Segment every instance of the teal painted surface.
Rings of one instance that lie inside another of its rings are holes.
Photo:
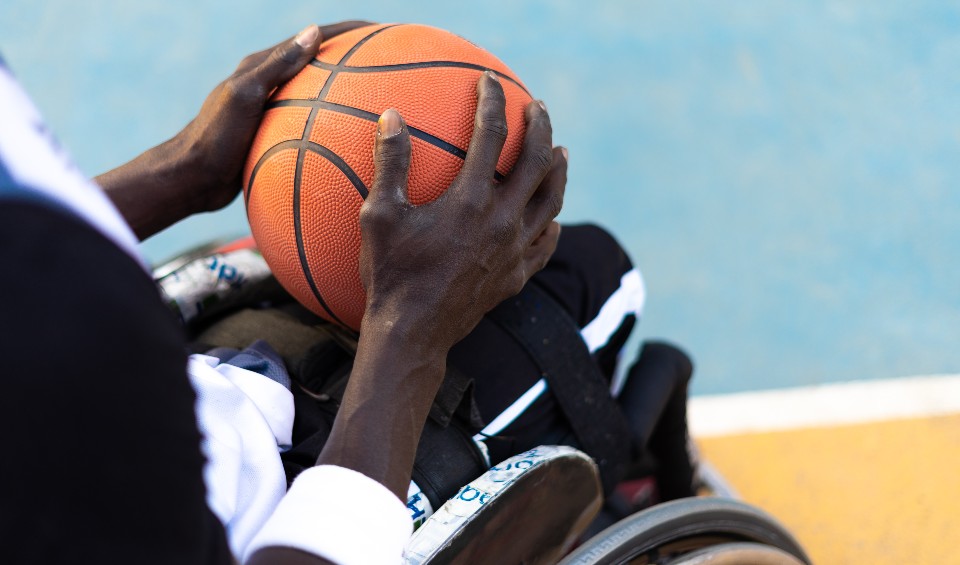
[[[454,31],[499,54],[551,108],[557,141],[571,149],[571,172],[563,220],[599,222],[614,231],[646,274],[650,304],[638,334],[671,338],[690,350],[698,364],[696,393],[711,393],[960,370],[960,99],[960,7],[951,2],[705,2],[421,2],[356,1],[348,3],[47,1],[5,0],[0,6],[0,50],[85,171],[94,174],[121,163],[178,131],[195,113],[206,93],[246,54],[276,42],[310,23],[352,18],[430,23]],[[193,219],[145,243],[145,251],[154,261],[212,237],[244,232],[244,211],[235,205],[225,212]]]

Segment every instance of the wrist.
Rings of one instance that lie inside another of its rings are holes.
[[[409,287],[398,292],[391,293],[390,299],[377,298],[383,293],[369,293],[361,326],[361,333],[372,330],[384,332],[392,338],[406,340],[408,348],[417,348],[425,355],[432,353],[438,354],[444,361],[448,352],[463,336],[456,337],[451,329],[461,324],[459,317],[450,315],[441,307],[432,303],[430,293],[425,293],[415,289],[411,293]]]
[[[402,500],[409,484],[410,473],[420,434],[445,372],[445,362],[448,348],[434,346],[420,336],[415,323],[406,318],[395,319],[380,313],[364,315],[356,358],[342,402],[328,440],[318,460],[318,464],[334,464],[355,470],[382,483]],[[379,442],[370,442],[373,437],[380,438]]]
[[[358,354],[376,363],[386,362],[402,372],[415,372],[421,375],[442,375],[445,369],[447,355],[452,346],[436,339],[430,326],[431,321],[409,313],[409,308],[392,308],[374,307],[366,310],[361,323]]]
[[[95,179],[139,237],[143,239],[203,209],[203,202],[199,201],[202,191],[195,189],[199,181],[195,177],[195,153],[190,151],[178,136],[141,154],[132,161],[103,174]]]
[[[182,132],[156,148],[159,152],[157,156],[157,166],[171,195],[175,195],[182,205],[187,215],[210,211],[210,207],[205,200],[208,192],[204,189],[212,183],[203,177],[208,171],[202,160],[203,150]]]

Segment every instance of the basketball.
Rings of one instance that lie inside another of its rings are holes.
[[[273,94],[251,149],[244,173],[244,200],[253,237],[276,278],[299,302],[324,319],[358,331],[365,307],[365,296],[359,273],[360,234],[359,211],[374,178],[373,153],[378,116],[388,108],[397,108],[406,124],[412,141],[408,191],[411,204],[418,205],[433,201],[446,190],[460,170],[473,131],[477,82],[485,70],[495,71],[505,92],[508,137],[498,162],[496,178],[508,174],[519,156],[524,130],[524,108],[532,99],[522,82],[494,55],[450,32],[422,25],[376,25],[352,30],[322,43],[316,56],[305,69]]]

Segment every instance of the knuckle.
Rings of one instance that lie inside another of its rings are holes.
[[[497,244],[509,251],[505,256],[512,257],[522,256],[523,250],[520,245],[521,241],[521,226],[519,221],[512,217],[502,219],[495,224],[493,237]]]
[[[264,90],[258,83],[238,77],[230,77],[224,84],[224,92],[228,99],[236,103],[245,103],[258,102],[262,100],[264,96]]]
[[[561,212],[564,200],[564,195],[558,191],[554,191],[548,196],[547,209],[548,214],[551,219],[555,218]]]
[[[508,132],[507,124],[505,118],[498,116],[483,116],[478,118],[476,126],[479,130],[497,139],[506,139]]]
[[[550,169],[553,163],[553,155],[552,148],[545,144],[540,143],[532,146],[529,152],[529,161],[532,168],[542,176]]]
[[[486,233],[488,238],[498,246],[500,242],[497,225],[488,222],[489,212],[487,204],[483,199],[477,197],[475,193],[469,192],[461,197],[448,197],[449,191],[436,200],[450,202],[452,217],[456,218],[456,222],[462,226],[473,226],[482,233]]]
[[[389,219],[389,214],[385,206],[381,205],[368,198],[361,207],[359,217],[359,221],[362,231],[368,231],[388,223]]]
[[[461,214],[467,218],[477,218],[481,217],[485,210],[485,207],[483,203],[480,199],[471,194],[467,197],[460,200]]]
[[[378,153],[375,159],[374,184],[395,183],[398,179],[406,177],[407,167],[407,160],[405,154],[400,151],[384,151]]]
[[[238,69],[242,69],[251,67],[255,65],[258,60],[256,54],[251,54],[244,57],[238,65]]]
[[[299,55],[292,47],[292,42],[280,47],[273,51],[272,56],[274,62],[286,65],[291,65],[297,62]]]
[[[404,158],[406,153],[404,146],[395,138],[380,139],[376,146],[374,157],[377,164],[382,166],[387,169],[398,167],[398,162]]]

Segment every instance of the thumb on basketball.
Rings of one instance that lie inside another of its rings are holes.
[[[407,186],[410,161],[410,145],[409,134],[402,118],[396,109],[387,109],[378,120],[374,152],[374,178],[368,199],[383,199],[398,203],[408,203]]]
[[[267,57],[254,69],[252,74],[267,88],[271,89],[293,78],[316,54],[323,37],[320,29],[315,23],[305,28],[293,38],[274,47]]]

